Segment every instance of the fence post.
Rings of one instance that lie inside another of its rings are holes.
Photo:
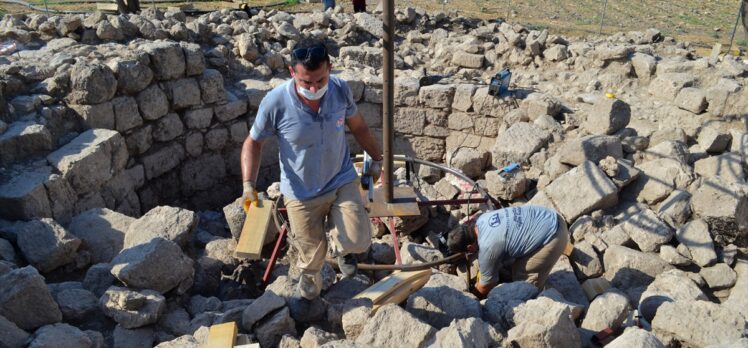
[[[598,35],[601,35],[603,28],[604,20],[607,7],[608,0],[604,0],[604,5],[601,16],[599,32],[598,31]]]

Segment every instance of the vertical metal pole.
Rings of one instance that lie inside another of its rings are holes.
[[[384,51],[383,78],[383,157],[383,185],[385,196],[385,203],[393,203],[393,194],[392,179],[394,167],[393,166],[393,153],[394,127],[393,123],[394,103],[394,89],[393,85],[394,81],[394,0],[383,0]]]
[[[608,0],[605,0],[600,22],[600,27],[598,35],[600,35],[602,32],[605,16],[606,11],[607,7]]]
[[[744,9],[745,3],[745,2],[741,0],[740,5],[738,9],[738,12],[733,30],[731,35],[729,47],[727,51],[727,54],[731,54],[733,42],[736,33],[737,27],[739,23]],[[745,18],[744,21],[745,23]]]

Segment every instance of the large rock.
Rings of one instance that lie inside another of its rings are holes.
[[[721,178],[724,182],[733,183],[745,184],[745,174],[743,168],[743,161],[740,154],[730,152],[717,156],[712,156],[699,160],[694,163],[694,171],[702,177],[711,178]]]
[[[527,116],[530,121],[534,121],[543,116],[548,115],[555,118],[560,113],[564,106],[556,99],[543,93],[534,92],[530,94],[522,102],[520,108],[525,110]]]
[[[516,306],[534,297],[538,294],[538,288],[527,282],[519,281],[508,283],[502,283],[492,289],[489,293],[483,304],[483,319],[493,324],[497,324],[503,326],[506,314]]]
[[[327,332],[317,327],[312,326],[307,329],[302,336],[300,340],[300,345],[304,347],[320,347],[326,343],[337,340],[338,339],[337,335]]]
[[[29,337],[29,333],[21,329],[16,325],[1,315],[0,316],[0,346],[11,348],[23,348],[26,342]]]
[[[253,329],[254,325],[261,320],[267,315],[280,308],[285,306],[286,304],[285,300],[271,291],[266,291],[263,295],[254,300],[242,313],[242,319],[241,326],[250,333]]]
[[[627,126],[631,117],[631,108],[627,103],[619,99],[603,98],[599,98],[590,112],[583,126],[586,130],[593,134],[612,134]]]
[[[129,287],[151,289],[164,293],[177,287],[177,292],[183,292],[192,285],[194,271],[192,259],[185,255],[177,244],[171,241],[158,237],[144,243],[124,250],[112,260],[112,268],[111,272],[116,278]]]
[[[45,184],[47,183],[51,173],[51,168],[45,167],[34,170],[25,171],[21,175],[17,175],[0,186],[0,215],[10,219],[29,219],[42,216],[52,216],[51,204]]]
[[[55,323],[62,320],[62,315],[42,277],[33,267],[28,266],[13,270],[0,276],[0,314],[24,330],[32,330],[44,325]]]
[[[117,90],[117,80],[111,70],[105,65],[98,63],[88,62],[84,63],[82,62],[74,65],[71,70],[70,75],[70,86],[72,90],[67,98],[74,104],[97,104],[105,102],[111,99],[115,94]]]
[[[113,68],[117,76],[117,86],[120,92],[124,94],[134,94],[140,92],[150,84],[153,78],[153,71],[148,66],[148,65],[138,60],[122,60],[117,62]]]
[[[449,326],[442,329],[437,332],[433,339],[426,342],[425,347],[462,347],[485,348],[499,346],[504,338],[500,333],[489,324],[478,318],[468,318],[464,319],[457,319],[451,322]]]
[[[682,89],[678,94],[674,102],[678,107],[696,114],[700,114],[707,108],[708,104],[706,99],[706,95],[705,91],[699,88],[688,87]]]
[[[698,137],[698,143],[705,152],[712,153],[719,153],[725,150],[729,146],[731,139],[731,133],[717,126],[707,126],[700,131]]]
[[[660,246],[670,241],[673,237],[674,233],[669,226],[660,220],[656,213],[649,209],[645,209],[624,221],[622,225],[623,229],[639,247],[640,250],[646,252],[654,252],[658,251]]]
[[[148,290],[134,291],[124,288],[111,286],[99,300],[99,305],[102,311],[124,328],[131,329],[140,327],[151,324],[156,323],[166,307],[166,301],[164,297],[156,291]]]
[[[422,346],[436,331],[433,327],[422,322],[408,312],[396,305],[391,304],[380,307],[377,312],[366,324],[356,341],[357,344],[375,347],[391,347],[398,346],[415,347]]]
[[[355,24],[359,27],[364,31],[369,33],[376,38],[382,38],[384,35],[383,23],[380,17],[364,12],[354,14]]]
[[[114,329],[112,335],[113,346],[120,348],[128,348],[149,347],[153,346],[154,336],[154,331],[153,326],[147,326],[134,329],[127,329],[118,324]]]
[[[124,138],[116,131],[100,129],[92,129],[81,134],[70,142],[47,156],[47,161],[58,170],[78,194],[83,194],[96,191],[115,174],[124,169],[128,159],[128,154]]]
[[[45,125],[30,121],[20,121],[18,122],[13,122],[4,132],[0,132],[0,163],[9,164],[39,154],[46,153],[54,148],[52,135],[49,128]]]
[[[646,149],[644,153],[644,158],[641,162],[666,158],[675,160],[684,165],[688,165],[690,155],[689,150],[685,142],[666,140],[667,141],[662,141],[657,144]]]
[[[604,254],[605,278],[612,283],[613,286],[620,289],[625,289],[633,287],[649,285],[655,278],[659,274],[673,268],[671,265],[654,254],[649,254],[634,250],[623,246],[615,245],[610,245]]]
[[[689,168],[677,161],[669,158],[660,159],[649,161],[637,166],[641,171],[641,175],[629,188],[631,193],[637,195],[636,199],[641,202],[652,204],[658,203],[664,199],[676,188],[685,188],[692,179],[692,175]]]
[[[177,78],[184,75],[186,68],[184,53],[179,44],[167,41],[152,41],[141,45],[140,49],[148,54],[152,64],[155,78],[159,80],[169,80]]]
[[[614,206],[618,201],[618,190],[615,184],[608,178],[606,174],[593,163],[585,160],[581,165],[561,175],[548,186],[544,190],[558,209],[559,213],[569,222],[574,221],[577,217],[595,210]]]
[[[630,327],[625,330],[623,334],[616,338],[605,346],[608,348],[628,348],[632,347],[647,348],[665,348],[665,346],[659,341],[655,335],[646,330],[635,327]]]
[[[162,175],[163,174],[178,166],[186,156],[183,146],[178,143],[172,143],[159,149],[151,152],[146,155],[142,156],[142,160],[145,172],[146,179],[152,179]]]
[[[469,53],[459,50],[453,54],[451,62],[454,65],[461,67],[473,69],[480,69],[483,65],[485,59],[482,54],[477,54]]]
[[[609,156],[618,159],[623,158],[623,152],[621,142],[619,138],[614,136],[596,135],[592,135],[568,141],[561,146],[558,151],[559,161],[564,164],[575,166],[581,165],[585,161],[589,161],[596,163]]]
[[[507,174],[500,174],[495,169],[486,173],[485,175],[487,190],[495,197],[510,201],[520,197],[528,190],[529,183],[524,172],[520,171],[506,175]]]
[[[654,280],[644,291],[641,295],[640,304],[641,313],[647,320],[651,320],[656,310],[662,303],[676,301],[707,301],[707,297],[691,279],[687,273],[677,269],[672,269],[659,274]]]
[[[567,301],[577,304],[586,308],[589,304],[589,302],[582,287],[576,277],[571,263],[567,257],[562,255],[552,268],[550,273],[546,282],[546,288],[551,288],[557,290],[563,297]]]
[[[168,113],[169,109],[169,104],[167,96],[158,84],[154,84],[138,93],[136,98],[142,117],[146,120],[156,120]]]
[[[87,334],[77,328],[67,324],[61,323],[56,324],[47,325],[38,329],[30,339],[28,347],[41,348],[88,348],[93,347],[93,343]]]
[[[135,219],[120,213],[104,208],[95,208],[89,210],[74,217],[71,222],[68,229],[71,233],[82,240],[81,248],[89,251],[91,258],[91,263],[107,263],[122,250],[126,231]]]
[[[285,307],[276,312],[268,319],[259,324],[255,331],[257,334],[257,338],[261,346],[266,347],[276,346],[283,336],[287,334],[289,335],[296,336],[297,332],[295,326],[296,325],[294,320],[291,316],[289,309]]]
[[[481,316],[481,306],[477,299],[472,294],[453,289],[445,286],[439,287],[425,287],[410,295],[406,304],[406,310],[419,319],[436,328],[439,329],[449,326],[453,320]]]
[[[704,279],[710,288],[716,290],[731,288],[736,282],[736,272],[725,263],[719,263],[713,266],[702,268],[699,273]]]
[[[695,78],[692,74],[684,73],[665,73],[663,74],[658,74],[656,78],[651,82],[648,89],[650,94],[651,94],[657,98],[669,101],[673,101],[682,88],[693,86]]]
[[[42,273],[46,273],[71,262],[74,260],[81,241],[52,219],[46,218],[32,220],[22,224],[18,230],[17,241],[18,245],[26,260]]]
[[[589,278],[595,278],[603,274],[603,270],[602,263],[593,245],[587,239],[574,244],[574,249],[569,257],[573,263],[575,273],[578,279],[583,280]]]
[[[64,288],[52,291],[53,298],[59,306],[60,310],[63,315],[63,319],[67,322],[83,322],[98,309],[98,298],[90,291],[86,290],[81,287],[74,287],[72,288]]]
[[[511,346],[530,347],[581,347],[580,336],[574,323],[571,319],[569,309],[565,306],[545,297],[529,301],[514,309],[512,319],[516,325],[508,331],[507,341]]]
[[[499,168],[514,162],[524,162],[528,160],[532,154],[539,150],[546,145],[551,138],[551,133],[533,124],[524,122],[520,122],[513,125],[498,136],[492,150],[492,161],[493,165]]]
[[[684,245],[688,250],[693,261],[700,266],[706,266],[716,261],[717,257],[709,230],[708,224],[704,220],[698,219],[690,222],[680,228],[676,232],[676,237],[680,244]]]
[[[192,239],[193,234],[197,227],[199,219],[196,213],[189,210],[181,208],[166,206],[159,206],[152,209],[144,215],[130,224],[125,234],[123,247],[126,249],[138,245],[146,243],[153,239],[158,237],[175,242],[181,247],[185,247]]]
[[[722,307],[717,304],[705,301],[675,301],[664,303],[659,307],[652,323],[652,327],[654,334],[664,342],[675,341],[682,346],[700,347],[712,344],[726,344],[745,336],[748,332],[745,318],[739,313],[731,309]]]
[[[731,290],[728,298],[722,303],[726,308],[730,308],[741,313],[746,318],[748,318],[748,261],[739,259],[734,266],[734,270],[737,276],[737,279],[735,284]]]
[[[732,184],[716,179],[708,179],[703,181],[701,185],[693,194],[691,201],[693,211],[695,216],[700,218],[707,222],[714,240],[718,245],[725,246],[732,243],[742,247],[748,246],[748,198],[738,185]]]
[[[667,198],[661,202],[657,211],[659,217],[665,222],[673,228],[680,228],[688,221],[691,216],[692,210],[691,212],[690,202],[691,196],[689,192],[678,190],[674,190]]]
[[[582,332],[585,333],[585,338],[590,338],[595,334],[607,328],[617,330],[622,326],[630,311],[629,300],[626,295],[616,289],[610,289],[604,293],[597,296],[590,304],[581,325]]]
[[[460,170],[467,176],[471,178],[476,178],[480,176],[484,173],[483,169],[487,163],[487,157],[485,153],[472,148],[461,147],[454,151],[447,152],[447,162],[451,168]]]

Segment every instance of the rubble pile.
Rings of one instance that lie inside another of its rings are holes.
[[[239,153],[264,95],[290,77],[286,67],[293,44],[307,37],[324,38],[331,51],[334,73],[348,81],[360,110],[377,137],[382,128],[382,23],[378,14],[335,11],[291,14],[279,11],[218,11],[191,18],[178,11],[147,10],[131,15],[5,15],[0,22],[0,39],[14,40],[21,49],[0,61],[0,346],[123,347],[196,347],[206,342],[209,326],[236,320],[244,337],[265,347],[446,346],[595,347],[595,334],[608,328],[622,332],[609,347],[740,346],[748,345],[748,187],[745,175],[748,147],[748,66],[729,56],[698,57],[691,46],[652,29],[603,37],[567,38],[501,21],[486,21],[408,8],[396,10],[395,151],[456,168],[508,204],[536,204],[556,209],[569,225],[575,250],[557,262],[544,290],[522,282],[502,282],[482,301],[469,292],[462,268],[441,266],[426,284],[402,304],[379,307],[350,298],[387,274],[382,271],[341,280],[330,266],[323,268],[324,293],[308,312],[296,313],[287,303],[298,275],[291,252],[281,260],[264,292],[258,286],[264,263],[246,264],[232,257],[244,217],[239,201]],[[429,262],[443,257],[434,237],[486,205],[423,207],[421,216],[396,219],[404,263]],[[421,166],[412,180],[422,200],[463,198],[470,189],[459,178]],[[264,149],[259,185],[277,199],[277,148],[271,140]],[[368,260],[385,264],[394,262],[393,241],[379,225]],[[513,70],[511,98],[491,96],[486,82],[504,66]],[[505,176],[497,169],[518,162],[522,168]],[[609,283],[609,289],[591,293],[589,283]],[[642,316],[640,328],[635,325],[634,310]],[[398,183],[405,183],[405,172],[397,171]],[[361,151],[351,137],[351,151]]]

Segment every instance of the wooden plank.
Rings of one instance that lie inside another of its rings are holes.
[[[429,281],[431,274],[430,272],[422,276],[414,278],[393,289],[389,294],[380,298],[377,304],[373,305],[373,310],[375,313],[378,308],[387,304],[399,304],[406,300],[411,294],[420,289]]]
[[[207,342],[204,348],[233,348],[236,339],[238,328],[236,322],[229,322],[210,326]]]
[[[571,255],[574,249],[574,245],[570,242],[567,242],[567,244],[563,252],[563,255],[566,255],[567,257],[571,257]]]
[[[368,202],[368,191],[360,189],[363,201],[369,212],[370,217],[410,216],[417,216],[421,214],[414,188],[407,186],[393,188],[393,203],[386,203],[384,197],[384,187],[374,187],[373,202]]]
[[[118,12],[118,8],[116,3],[97,3],[96,6],[97,10],[101,12]]]
[[[237,246],[234,253],[234,257],[238,259],[246,259],[253,260],[260,259],[262,250],[268,231],[272,214],[273,200],[259,200],[258,205],[252,205],[247,213]]]
[[[416,287],[414,291],[421,287],[427,282],[433,270],[429,269],[414,271],[403,271],[395,272],[376,283],[355,296],[356,299],[365,298],[371,299],[374,305],[381,305],[383,301],[391,301],[389,303],[402,295],[402,289],[414,289],[411,285],[420,283],[420,285]],[[391,296],[396,293],[398,296]],[[422,278],[426,280],[421,282]]]

